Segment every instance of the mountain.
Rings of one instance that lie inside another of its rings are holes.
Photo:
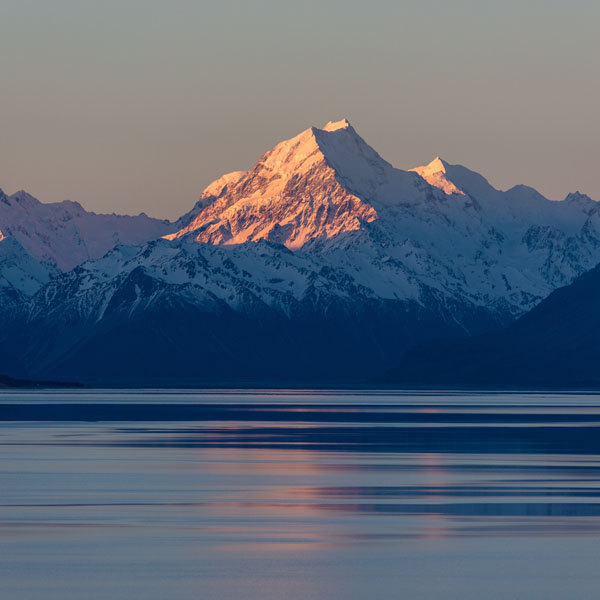
[[[11,353],[22,357],[21,365],[13,365],[12,373],[34,377],[72,379],[95,383],[108,380],[123,383],[208,382],[357,381],[400,358],[404,349],[441,333],[456,336],[464,335],[463,322],[477,332],[498,325],[487,312],[457,305],[451,320],[443,313],[448,304],[441,305],[432,297],[427,309],[415,302],[381,298],[343,272],[322,262],[317,255],[291,250],[269,241],[235,245],[214,246],[183,239],[175,241],[158,240],[141,247],[119,247],[97,261],[90,261],[54,279],[31,299]]]
[[[17,304],[27,297],[31,296],[58,274],[59,270],[52,264],[42,262],[30,256],[16,240],[5,236],[0,231],[0,299],[0,310],[6,309],[9,298],[13,298],[12,304]]]
[[[571,284],[555,291],[529,312],[502,331],[459,341],[433,343],[407,353],[398,367],[389,371],[385,378],[386,382],[405,385],[466,386],[535,386],[544,388],[553,387],[598,387],[600,383],[600,371],[597,358],[600,346],[600,265],[578,278]]]
[[[438,156],[432,162],[427,165],[411,169],[411,171],[415,172],[431,185],[442,190],[445,193],[449,195],[455,194],[460,195],[466,195],[463,191],[456,186],[450,178],[448,172],[452,167]]]
[[[0,230],[0,343],[3,347],[0,353],[4,358],[0,363],[7,370],[19,364],[19,353],[17,349],[17,344],[21,333],[20,328],[23,324],[23,311],[27,303],[37,291],[46,285],[61,272],[54,265],[40,261],[30,256],[14,238],[7,237]]]
[[[322,130],[311,128],[292,139],[281,143],[264,155],[250,171],[222,188],[218,196],[197,215],[188,226],[169,237],[173,239],[194,232],[196,241],[214,244],[235,244],[265,239],[283,244],[292,249],[300,248],[309,240],[320,236],[332,237],[344,232],[360,229],[361,223],[375,220],[375,209],[351,191],[353,184],[359,183],[360,177],[367,179],[379,168],[393,169],[360,139],[346,120],[339,123],[330,123]],[[353,176],[346,186],[339,184],[337,177]]]
[[[44,204],[25,192],[21,191],[9,196],[0,190],[0,229],[4,237],[12,237],[21,245],[30,256],[44,262],[52,263],[62,270],[66,271],[87,260],[99,258],[118,244],[140,244],[173,231],[174,227],[170,222],[151,218],[143,213],[137,216],[105,215],[86,211],[79,203],[70,201]]]
[[[86,211],[79,203],[69,201],[45,204],[23,191],[8,196],[0,189],[0,319],[11,313],[14,307],[20,304],[62,271],[67,271],[87,260],[100,258],[117,245],[144,243],[179,228],[180,223],[187,223],[185,216],[175,223],[150,218],[144,214],[136,216],[104,215]]]
[[[212,244],[238,244],[265,239],[292,248],[336,257],[364,285],[371,287],[378,295],[417,299],[424,285],[442,295],[516,315],[528,310],[558,286],[564,285],[600,261],[600,209],[593,201],[579,203],[569,198],[564,202],[552,202],[527,186],[517,186],[505,192],[494,189],[481,175],[438,158],[428,165],[409,172],[394,168],[363,141],[346,119],[318,129],[313,127],[268,151],[248,173],[238,173],[215,187],[214,193],[187,226],[168,236],[169,240],[191,235],[197,242]]]
[[[436,338],[460,338],[501,328],[539,303],[542,299],[600,262],[600,212],[598,204],[579,193],[559,202],[550,201],[531,188],[519,185],[506,191],[496,190],[479,174],[439,158],[410,172],[394,168],[364,141],[345,119],[319,128],[312,127],[269,151],[247,172],[232,172],[209,185],[196,205],[160,239],[122,245],[57,276],[21,304],[19,315],[0,335],[0,347],[9,348],[16,376],[92,381],[177,383],[184,382],[337,382],[367,380],[399,363],[405,351]]]

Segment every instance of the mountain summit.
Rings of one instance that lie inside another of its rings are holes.
[[[459,194],[464,195],[464,192],[459,189],[454,183],[447,178],[447,169],[449,165],[438,156],[431,162],[427,165],[411,169],[411,171],[415,172],[431,185],[442,190],[447,194]]]
[[[319,238],[332,238],[342,233],[360,229],[362,224],[378,219],[378,208],[389,201],[394,191],[414,198],[418,193],[417,179],[405,172],[395,169],[374,150],[357,134],[346,119],[337,122],[330,122],[322,129],[311,127],[293,138],[282,142],[261,157],[254,167],[242,177],[236,177],[225,186],[213,184],[206,189],[220,190],[189,224],[166,238],[175,239],[194,232],[196,241],[216,244],[236,244],[263,239],[281,243],[292,249],[298,249],[311,240]]]
[[[331,132],[336,131],[342,129],[347,129],[351,128],[350,122],[345,118],[338,121],[330,121],[323,127],[323,131]]]
[[[323,129],[309,128],[290,140],[284,141],[261,157],[254,167],[242,177],[232,179],[224,186],[211,184],[210,188],[216,192],[211,201],[188,225],[167,239],[175,239],[194,232],[196,241],[216,244],[236,244],[263,239],[282,243],[293,249],[300,247],[309,240],[321,236],[332,237],[344,232],[358,229],[363,221],[372,221],[378,216],[373,208],[339,182],[340,168],[352,176],[352,164],[360,163],[363,157],[372,162],[383,162],[352,129],[346,120],[335,123],[330,123]]]

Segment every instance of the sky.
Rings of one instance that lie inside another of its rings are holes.
[[[484,174],[494,186],[504,189],[520,183],[531,185],[553,200],[579,189],[600,201],[600,118],[598,110],[600,91],[600,3],[596,0],[443,0],[293,0],[213,1],[199,0],[0,0],[0,187],[9,194],[23,188],[44,202],[76,200],[89,210],[176,218],[191,208],[205,186],[225,172],[249,169],[265,151],[308,127],[347,117],[360,135],[394,166],[407,169],[426,163],[438,155]]]

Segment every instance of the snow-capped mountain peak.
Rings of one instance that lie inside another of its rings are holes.
[[[346,129],[351,128],[350,122],[345,118],[338,121],[330,121],[323,127],[323,131],[327,131],[329,132],[336,131],[340,129]]]
[[[447,176],[447,169],[450,165],[438,156],[427,165],[411,169],[411,171],[415,172],[431,185],[442,190],[446,194],[450,195],[455,194],[464,195],[464,192],[457,187]]]
[[[197,231],[197,241],[215,244],[235,244],[264,239],[283,243],[290,248],[299,248],[308,241],[320,237],[332,237],[342,232],[359,229],[362,223],[377,219],[376,209],[365,198],[378,186],[377,181],[385,180],[385,171],[394,169],[363,141],[346,120],[328,124],[323,130],[312,126],[291,139],[283,141],[262,156],[255,166],[242,177],[225,186],[214,184],[224,192],[205,207],[187,226],[167,238],[174,239]]]
[[[583,205],[594,206],[598,206],[598,203],[586,194],[577,191],[568,194],[565,198],[564,202],[571,203],[578,203]]]
[[[448,163],[438,156],[437,156],[427,165],[423,166],[412,169],[412,171],[418,172],[421,176],[427,176],[435,174],[440,172],[445,174]]]
[[[380,211],[395,207],[399,202],[415,202],[429,195],[442,195],[424,183],[417,174],[396,169],[363,140],[346,119],[334,122],[330,122],[322,128],[310,127],[296,136],[280,143],[263,155],[253,168],[243,176],[224,186],[221,181],[215,183],[215,189],[221,189],[219,196],[210,200],[187,225],[167,239],[175,239],[195,232],[197,241],[214,244],[236,244],[264,239],[282,243],[294,250],[315,239],[329,239],[344,232],[355,231],[378,218]]]

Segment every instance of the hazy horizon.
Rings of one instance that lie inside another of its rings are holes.
[[[600,45],[596,33],[600,5],[590,2],[531,1],[525,7],[515,0],[489,5],[463,0],[450,4],[439,1],[309,2],[293,7],[271,0],[256,3],[171,1],[168,5],[157,0],[117,2],[5,0],[0,7],[0,56],[2,91],[0,162],[0,187],[9,194],[23,188],[45,203],[71,199],[96,212],[145,213],[174,219],[190,209],[205,186],[225,172],[249,169],[267,149],[311,126],[347,117],[362,137],[396,167],[407,169],[428,163],[437,155],[482,173],[494,186],[504,189],[523,183],[556,200],[577,189],[600,201],[600,184],[595,172],[600,123],[596,116],[597,72]]]

